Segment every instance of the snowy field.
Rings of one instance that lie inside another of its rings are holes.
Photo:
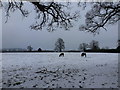
[[[80,53],[65,53],[65,56],[63,57],[58,57],[59,55],[59,53],[3,53],[2,56],[2,76],[3,88],[117,88],[118,84],[118,54],[116,53],[87,53],[87,57],[82,57],[81,58]]]

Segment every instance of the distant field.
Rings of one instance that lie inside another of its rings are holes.
[[[65,53],[65,56],[63,57],[58,57],[59,55],[59,53],[3,53],[2,56],[2,65],[3,69],[2,73],[3,77],[3,88],[117,88],[118,82],[118,54],[116,53],[87,53],[87,57],[82,57],[81,58],[80,53]]]

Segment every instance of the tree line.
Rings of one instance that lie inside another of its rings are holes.
[[[66,52],[108,52],[113,53],[120,52],[120,40],[118,40],[117,44],[118,42],[118,44],[116,48],[117,49],[109,49],[109,47],[101,48],[100,49],[99,42],[100,41],[92,40],[89,44],[85,43],[81,43],[79,46],[77,51],[75,50],[71,50]],[[55,51],[59,52],[64,51],[66,50],[64,50],[65,48],[65,43],[63,39],[61,38],[57,39],[57,40],[55,44]]]
[[[117,44],[118,42],[118,44],[116,48],[117,49],[109,49],[109,47],[100,48],[99,43],[99,41],[93,40],[89,43],[80,43],[79,48],[78,46],[78,50],[65,50],[65,43],[63,39],[62,38],[58,38],[55,43],[55,47],[54,50],[42,50],[42,48],[38,48],[37,50],[33,50],[33,47],[30,45],[28,45],[26,49],[19,49],[21,48],[17,49],[19,48],[15,49],[3,49],[2,52],[112,52],[110,53],[114,52],[112,53],[116,52],[120,52],[120,40],[118,40]]]

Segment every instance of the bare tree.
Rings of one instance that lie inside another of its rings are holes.
[[[80,26],[80,30],[85,31],[91,32],[94,33],[99,33],[99,30],[102,28],[106,30],[107,30],[105,27],[106,24],[113,24],[119,21],[120,19],[120,1],[118,2],[98,2],[92,3],[92,7],[91,10],[87,12],[85,17],[86,17],[85,23],[87,24]]]
[[[65,47],[63,39],[59,38],[58,38],[55,44],[55,51],[61,52],[61,51],[65,49]]]
[[[93,39],[90,43],[90,45],[89,45],[92,50],[95,50],[100,49],[99,46],[99,42],[94,40]]]
[[[30,45],[28,46],[27,47],[28,51],[32,51],[33,47]]]
[[[80,44],[78,49],[81,51],[85,51],[88,46],[88,44],[84,43],[82,43]]]
[[[43,50],[40,48],[39,47],[38,52],[41,52]]]
[[[45,3],[39,1],[39,2],[36,0],[33,1],[35,2],[26,1],[29,3],[31,3],[34,8],[35,12],[36,10],[37,18],[36,23],[30,26],[32,28],[30,29],[40,30],[44,27],[46,26],[49,31],[53,31],[54,29],[58,27],[62,27],[66,29],[66,30],[71,27],[72,27],[72,23],[70,23],[74,20],[78,20],[76,19],[78,16],[78,14],[77,13],[71,14],[71,13],[64,10],[66,8],[68,8],[68,6],[59,2],[43,2]],[[7,5],[5,4],[0,0],[0,5],[3,7],[5,7],[6,13],[6,15],[7,19],[10,15],[10,12],[14,12],[15,10],[19,10],[24,17],[28,17],[29,13],[29,10],[27,10],[24,8],[24,4],[25,2],[21,0],[11,0],[11,2],[9,1],[8,0]]]

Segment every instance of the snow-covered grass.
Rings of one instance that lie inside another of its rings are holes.
[[[87,53],[87,57],[82,57],[81,58],[80,53],[65,53],[65,56],[63,57],[58,57],[59,55],[59,53],[3,53],[2,56],[2,69],[3,69],[2,73],[3,77],[2,75],[3,88],[117,88],[118,84],[118,54],[116,53]]]

